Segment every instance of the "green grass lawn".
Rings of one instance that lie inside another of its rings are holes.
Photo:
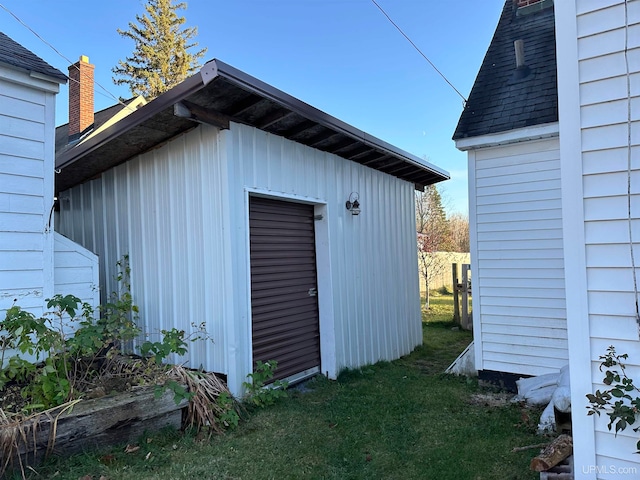
[[[486,400],[494,393],[480,388],[475,380],[441,374],[471,340],[470,332],[453,330],[451,296],[432,297],[430,312],[424,316],[424,343],[411,354],[394,362],[384,362],[357,370],[343,372],[336,382],[319,377],[306,384],[304,390],[291,389],[288,397],[271,407],[251,413],[239,427],[210,441],[172,431],[152,434],[140,440],[138,452],[126,454],[121,447],[105,452],[91,452],[64,460],[53,458],[36,473],[29,473],[28,478],[76,479],[88,475],[97,480],[102,475],[109,480],[124,479],[395,479],[480,480],[540,478],[527,467],[536,450],[512,453],[512,448],[545,441],[535,435],[536,416],[519,405],[489,406]]]

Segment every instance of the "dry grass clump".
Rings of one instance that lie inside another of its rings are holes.
[[[222,433],[231,425],[237,425],[240,414],[240,405],[232,396],[224,382],[213,373],[190,370],[180,365],[175,365],[168,371],[168,376],[186,387],[189,392],[193,395],[190,399],[187,408],[187,412],[182,428],[192,428],[199,432],[207,429],[211,433]]]

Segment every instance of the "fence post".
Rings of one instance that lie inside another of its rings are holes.
[[[456,324],[460,324],[460,310],[459,306],[458,283],[458,277],[457,273],[458,273],[457,263],[452,263],[452,280],[454,300],[454,312],[453,319]]]
[[[462,320],[461,325],[464,329],[468,330],[470,329],[469,320],[469,313],[468,309],[469,305],[469,297],[468,293],[469,287],[469,275],[468,275],[470,268],[470,264],[462,264],[462,287],[461,285],[462,293]]]

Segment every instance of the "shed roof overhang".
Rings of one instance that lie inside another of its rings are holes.
[[[56,193],[88,180],[134,156],[149,150],[194,127],[194,121],[213,124],[221,128],[229,128],[229,122],[247,124],[268,132],[367,166],[413,183],[419,188],[451,178],[447,172],[427,162],[366,133],[218,60],[212,60],[204,65],[198,74],[194,75],[98,134],[59,154],[56,160]]]

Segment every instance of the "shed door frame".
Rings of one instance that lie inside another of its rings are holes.
[[[320,373],[325,375],[332,379],[337,379],[335,328],[333,310],[333,294],[331,276],[331,266],[327,202],[323,199],[305,196],[288,194],[284,192],[275,192],[271,190],[245,188],[246,261],[247,298],[246,302],[247,314],[247,329],[248,333],[246,355],[248,371],[244,374],[251,373],[253,366],[253,348],[251,334],[252,323],[251,306],[251,274],[250,251],[249,196],[257,196],[277,200],[314,205],[315,227],[316,269],[317,279],[320,338]]]

